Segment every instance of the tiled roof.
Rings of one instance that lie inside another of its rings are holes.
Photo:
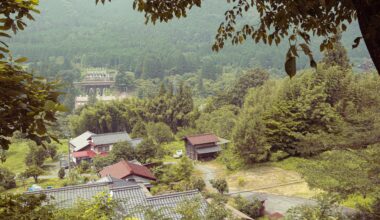
[[[180,204],[189,201],[193,201],[198,198],[201,205],[200,212],[204,216],[207,208],[207,203],[199,192],[198,190],[193,190],[184,192],[180,192],[155,196],[148,196],[144,191],[142,187],[138,185],[139,186],[123,187],[117,188],[113,188],[112,191],[113,198],[117,199],[121,203],[126,214],[136,217],[140,219],[145,219],[143,211],[149,208],[159,212],[166,217],[168,217],[171,219],[181,219],[181,216],[175,212],[176,207]]]
[[[139,176],[142,177],[153,180],[156,180],[156,178],[149,169],[142,165],[140,165],[128,162],[124,160],[122,160],[122,161],[106,167],[102,169],[99,173],[102,177],[109,175],[116,178],[122,179],[128,176],[133,175]]]
[[[92,140],[91,146],[102,145],[115,144],[115,143],[128,141],[132,146],[133,147],[137,147],[137,145],[141,143],[144,139],[140,138],[131,139],[128,133],[126,132],[115,132],[113,133],[95,134],[91,132],[87,131],[77,137],[70,140],[70,144],[74,146],[74,151],[78,151],[84,148],[90,144],[89,141],[91,138]]]
[[[89,145],[88,138],[95,134],[89,131],[87,131],[82,134],[70,140],[70,144],[74,146],[74,151],[77,151],[84,148],[85,147]]]
[[[181,219],[181,215],[175,213],[175,209],[177,208],[179,204],[197,200],[198,199],[199,201],[201,206],[199,211],[200,211],[203,216],[205,215],[207,207],[207,203],[201,195],[198,190],[191,190],[193,191],[180,192],[149,197],[145,200],[147,200],[147,205],[155,210],[159,210],[161,214],[172,219]]]
[[[92,158],[96,156],[97,155],[94,151],[90,150],[86,150],[88,151],[81,151],[73,152],[72,155],[74,158]]]
[[[112,197],[118,201],[121,205],[125,213],[129,215],[133,213],[139,217],[141,217],[139,214],[141,213],[137,210],[139,209],[146,206],[146,198],[147,196],[143,189],[141,185],[135,185],[137,186],[133,186],[114,188],[112,190]]]
[[[94,145],[99,145],[112,144],[120,142],[130,141],[132,140],[127,132],[116,132],[114,133],[110,133],[98,134],[91,136],[91,138],[93,142]]]
[[[187,139],[192,145],[196,145],[210,143],[215,143],[219,141],[218,137],[214,134],[201,134],[197,135],[185,136],[184,139]]]
[[[96,195],[102,192],[109,193],[109,188],[108,183],[92,183],[94,184],[89,184],[70,186],[54,189],[50,189],[33,192],[29,192],[25,194],[47,194],[48,198],[52,197],[50,204],[54,205],[60,208],[68,208],[72,206],[81,199],[87,200],[92,198]]]
[[[168,194],[156,196],[150,196],[149,193],[144,186],[137,185],[118,187],[112,187],[107,183],[96,183],[94,184],[85,184],[48,190],[43,190],[25,194],[47,194],[48,197],[52,196],[55,198],[49,203],[56,205],[61,208],[65,208],[72,207],[79,198],[89,199],[101,192],[105,192],[110,194],[112,198],[119,202],[123,208],[124,214],[133,216],[143,220],[147,220],[141,210],[146,210],[147,208],[151,208],[155,210],[159,210],[164,216],[176,220],[181,218],[180,214],[175,213],[175,209],[178,205],[187,201],[194,201],[197,197],[201,205],[200,210],[201,214],[204,215],[207,207],[207,203],[199,192],[196,190]]]

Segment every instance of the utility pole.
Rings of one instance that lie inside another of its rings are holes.
[[[70,140],[71,140],[68,136],[68,173],[70,173],[70,152],[71,154],[70,149]]]

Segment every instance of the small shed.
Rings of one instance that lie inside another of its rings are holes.
[[[186,136],[182,139],[184,140],[186,149],[186,153],[188,157],[194,160],[198,160],[215,157],[222,149],[221,145],[227,144],[229,141],[227,140],[218,138],[215,134],[210,133],[208,134],[200,134],[196,135]]]

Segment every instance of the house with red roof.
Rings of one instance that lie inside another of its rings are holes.
[[[129,161],[122,160],[119,162],[103,168],[99,173],[101,177],[111,176],[112,177],[129,181],[131,181],[144,184],[148,184],[152,181],[156,181],[156,177],[153,174],[148,168],[143,165],[135,163]]]
[[[119,142],[129,142],[133,148],[142,142],[141,138],[132,139],[127,132],[117,132],[100,134],[96,134],[89,131],[87,131],[77,137],[70,140],[69,142],[73,160],[77,165],[80,161],[85,160],[91,162],[94,157],[99,156],[106,156],[112,149],[113,145]]]
[[[229,141],[225,139],[217,137],[215,134],[210,133],[208,134],[202,134],[186,136],[183,139],[185,143],[186,153],[188,157],[194,160],[200,160],[210,158],[214,158],[222,149],[222,145],[229,143]]]

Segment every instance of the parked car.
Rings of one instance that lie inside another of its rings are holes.
[[[172,156],[175,158],[179,158],[183,156],[183,151],[181,150],[177,150],[175,154]]]

